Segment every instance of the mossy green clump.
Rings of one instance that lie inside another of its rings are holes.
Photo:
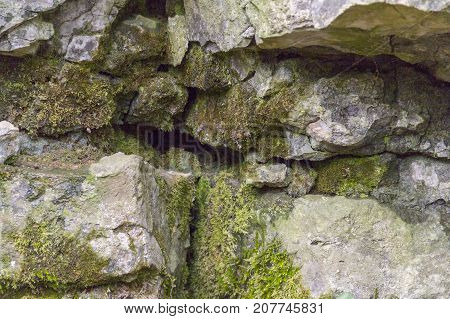
[[[213,188],[207,179],[201,178],[197,186],[196,199],[196,207],[198,214],[193,242],[193,258],[190,274],[190,288],[195,298],[274,298],[278,297],[289,298],[303,298],[309,296],[308,291],[301,285],[301,276],[298,268],[294,267],[290,258],[281,248],[280,244],[275,242],[264,244],[259,235],[253,248],[248,248],[247,237],[258,228],[258,215],[255,208],[256,198],[255,190],[250,185],[233,186],[229,173],[220,173]]]
[[[86,145],[88,146],[81,146],[71,149],[55,149],[39,155],[27,155],[25,154],[19,155],[15,162],[15,165],[23,167],[30,167],[36,169],[65,169],[72,170],[85,167],[99,160],[104,154],[98,149],[92,146]]]
[[[191,153],[179,148],[172,148],[161,156],[160,164],[162,168],[169,170],[174,170],[180,172],[187,173],[191,173],[195,176],[200,176],[202,171],[200,162],[195,154]]]
[[[181,178],[172,185],[166,188],[166,212],[168,216],[169,227],[172,231],[179,230],[181,234],[181,238],[187,239],[189,236],[189,228],[191,220],[191,209],[193,205],[193,202],[195,187],[193,180],[185,178]]]
[[[11,166],[7,165],[0,164],[0,194],[5,191],[5,183],[11,180],[17,171],[17,169]]]
[[[255,117],[255,110],[262,101],[258,99],[254,93],[245,88],[241,85],[236,85],[224,94],[208,94],[200,95],[196,103],[187,118],[187,125],[194,135],[204,142],[211,145],[226,145],[231,148],[241,150],[245,150],[254,145],[254,142],[259,134],[260,126],[258,126]]]
[[[13,243],[16,249],[22,256],[20,268],[20,272],[8,275],[3,274],[0,278],[0,294],[6,296],[21,290],[30,290],[34,293],[44,290],[64,291],[70,288],[83,288],[102,283],[107,278],[102,278],[102,269],[108,265],[107,261],[97,255],[88,243],[81,240],[74,234],[70,234],[64,231],[62,221],[57,217],[51,217],[50,211],[45,208],[37,208],[35,212],[42,220],[38,222],[30,217],[25,228],[21,232],[8,235]]]
[[[288,157],[290,149],[290,145],[285,137],[281,136],[271,135],[273,136],[265,136],[261,137],[258,141],[258,154],[262,156],[263,158],[270,159],[275,157],[279,157],[284,158]]]
[[[100,130],[90,136],[90,142],[99,149],[106,155],[110,155],[119,152],[121,152],[127,155],[137,155],[143,157],[144,160],[155,166],[159,166],[159,161],[160,155],[158,151],[146,145],[135,136],[124,132],[120,130],[116,130],[112,128],[105,128],[107,129]]]
[[[266,245],[258,246],[244,251],[241,262],[238,266],[239,276],[239,280],[236,286],[238,298],[253,299],[306,299],[311,297],[309,290],[304,288],[302,284],[302,277],[299,268],[293,265],[291,257],[285,250],[283,250],[279,241],[275,240]]]
[[[381,161],[380,155],[370,157],[352,158],[340,158],[332,159],[316,165],[317,173],[318,173],[315,188],[316,191],[320,193],[341,195],[344,196],[354,196],[365,197],[375,188],[376,188],[387,170],[387,165]]]
[[[228,90],[224,92],[209,92],[200,94],[188,115],[186,123],[192,134],[204,142],[211,145],[222,145],[245,152],[252,148],[260,146],[265,153],[272,153],[276,156],[286,156],[289,150],[289,145],[282,137],[283,125],[288,122],[290,112],[295,108],[305,91],[298,84],[285,88],[267,100],[257,97],[256,92],[244,83],[234,85]],[[272,136],[266,135],[273,132]]]
[[[173,130],[174,124],[174,117],[183,112],[188,100],[188,93],[186,88],[180,85],[175,77],[165,73],[161,73],[152,78],[149,78],[136,89],[138,94],[133,103],[131,109],[126,119],[127,123],[145,123],[152,126],[160,128],[165,131],[169,131]]]
[[[0,77],[0,104],[10,104],[11,116],[19,126],[34,134],[40,134],[52,136],[57,136],[79,128],[96,129],[109,124],[116,109],[115,98],[117,92],[114,86],[105,78],[93,75],[88,67],[67,63],[58,59],[52,58],[47,59],[35,57],[17,65],[10,66],[5,75]]]
[[[238,77],[235,71],[231,69],[229,59],[224,55],[219,53],[217,54],[213,54],[205,51],[198,45],[193,45],[187,54],[182,65],[181,70],[184,83],[187,87],[192,87],[204,90],[214,90],[223,89],[229,87],[237,82]]]

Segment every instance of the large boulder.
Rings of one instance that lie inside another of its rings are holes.
[[[279,219],[271,231],[275,235],[283,242],[283,246],[295,257],[295,261],[301,268],[304,282],[311,290],[313,297],[331,293],[337,296],[344,294],[359,298],[450,298],[450,273],[447,266],[450,252],[450,246],[448,238],[439,222],[439,216],[432,216],[427,222],[417,225],[406,223],[392,210],[371,199],[349,199],[342,197],[325,197],[317,195],[307,195],[294,201],[294,210],[285,218]]]
[[[449,0],[431,1],[392,0],[388,1],[372,0],[313,1],[301,0],[287,0],[273,1],[259,0],[253,1],[231,0],[216,0],[213,5],[202,0],[187,0],[185,4],[190,41],[197,41],[215,51],[225,51],[249,45],[254,37],[258,46],[265,49],[283,49],[293,47],[300,48],[318,46],[331,48],[343,52],[371,56],[383,54],[391,54],[411,63],[422,63],[438,77],[446,81],[450,80],[450,75],[446,60],[446,52],[448,52]]]
[[[0,244],[2,248],[0,262],[0,294],[6,296],[19,292],[44,293],[48,290],[64,293],[100,286],[131,285],[137,280],[152,283],[155,296],[162,296],[162,279],[171,276],[176,278],[182,274],[188,242],[186,218],[193,200],[190,175],[173,173],[158,172],[138,156],[118,153],[92,164],[87,171],[81,168],[61,170],[32,170],[22,167],[8,169],[8,180],[1,180],[0,195]]]

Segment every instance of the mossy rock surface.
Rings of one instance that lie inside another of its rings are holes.
[[[315,187],[315,191],[321,193],[348,196],[367,197],[371,191],[375,189],[381,181],[388,168],[386,164],[381,160],[380,156],[376,155],[377,156],[356,158],[349,157],[332,159],[325,162],[315,165],[317,170],[317,178]]]
[[[4,76],[0,76],[0,105],[10,105],[10,117],[22,128],[33,134],[39,134],[51,136],[58,136],[77,129],[96,129],[109,124],[116,109],[115,98],[117,90],[107,78],[95,75],[87,67],[63,62],[58,59],[52,58],[46,59],[37,57],[28,59],[21,63],[5,66],[7,69]]]
[[[294,266],[289,255],[284,252],[277,241],[264,242],[263,228],[256,208],[257,194],[253,188],[247,185],[239,186],[228,173],[221,173],[211,186],[210,182],[204,178],[200,179],[197,188],[196,207],[198,211],[198,219],[196,223],[196,230],[193,240],[193,257],[190,276],[190,288],[195,298],[307,298],[309,294],[308,290],[302,285],[300,269]],[[249,247],[247,239],[254,236],[255,240]]]

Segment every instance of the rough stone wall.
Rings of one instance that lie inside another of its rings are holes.
[[[0,0],[0,233],[0,297],[43,297],[120,298],[129,297],[270,298],[345,297],[368,298],[450,298],[449,242],[450,228],[450,135],[450,2],[401,0],[279,0],[156,0],[66,0],[16,1]]]

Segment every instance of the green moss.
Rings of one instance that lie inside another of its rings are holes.
[[[264,157],[262,158],[270,159],[276,157],[280,157],[285,158],[289,155],[290,147],[289,143],[288,143],[287,139],[281,136],[264,136],[258,140],[258,153]]]
[[[239,278],[237,286],[237,297],[249,299],[303,299],[310,298],[310,292],[303,287],[301,274],[299,268],[293,265],[291,257],[287,252],[283,250],[279,241],[276,240],[266,245],[258,246],[244,251],[242,260],[238,265]]]
[[[104,154],[99,150],[91,146],[81,146],[71,149],[61,149],[51,150],[40,155],[28,155],[24,154],[19,156],[16,160],[16,165],[24,167],[31,167],[37,169],[75,169],[85,167],[101,158]]]
[[[163,73],[146,80],[138,89],[138,95],[133,104],[132,110],[127,117],[127,122],[132,123],[141,123],[145,122],[149,125],[160,128],[165,131],[169,131],[173,130],[174,124],[174,117],[182,113],[187,102],[188,98],[188,93],[186,88],[178,83],[177,79],[169,74]]]
[[[6,182],[11,180],[16,173],[17,171],[17,169],[11,166],[7,165],[0,164],[0,194],[5,191],[5,184]]]
[[[257,125],[255,117],[255,109],[262,101],[256,98],[255,94],[249,91],[241,85],[236,85],[224,94],[209,94],[200,95],[196,102],[187,119],[187,125],[193,135],[197,137],[202,141],[209,144],[224,144],[234,149],[245,150],[254,145],[255,140],[259,134],[261,127]]]
[[[187,239],[189,236],[189,227],[191,219],[191,211],[195,189],[193,181],[186,178],[182,178],[169,187],[166,199],[167,206],[166,211],[168,216],[169,228],[173,230],[173,231],[177,229],[181,232],[181,237]]]
[[[192,134],[202,141],[211,145],[224,145],[244,152],[258,144],[267,153],[285,155],[289,149],[287,144],[282,137],[267,136],[268,132],[280,133],[280,129],[289,117],[290,111],[296,107],[305,92],[299,85],[285,88],[267,100],[262,99],[257,97],[255,92],[245,85],[237,83],[225,92],[209,92],[199,95],[188,116],[186,123]]]
[[[289,113],[299,102],[303,97],[305,89],[301,84],[297,84],[284,88],[279,92],[273,96],[265,103],[260,105],[256,110],[258,122],[265,127],[273,127],[278,128],[280,124],[284,122],[284,120],[288,118]]]
[[[136,137],[119,130],[115,130],[111,128],[106,128],[95,133],[90,136],[91,143],[101,150],[106,155],[110,155],[119,152],[121,152],[127,155],[137,155],[143,157],[145,161],[146,161],[153,165],[158,166],[159,164],[159,153],[154,149],[147,146]]]
[[[334,194],[346,196],[358,196],[363,197],[368,195],[380,182],[387,169],[386,164],[382,163],[379,156],[371,156],[373,157],[351,158],[338,158],[329,160],[316,166],[318,174],[315,189],[319,193]]]
[[[0,77],[0,104],[11,104],[11,116],[20,127],[27,129],[30,133],[57,136],[78,128],[95,129],[107,125],[110,121],[115,111],[115,100],[116,90],[107,79],[93,75],[89,68],[75,64],[65,63],[58,59],[33,58],[15,66],[11,66],[4,76]]]
[[[233,84],[237,83],[237,74],[231,69],[229,60],[224,54],[212,54],[207,52],[197,45],[193,45],[187,54],[182,65],[181,70],[185,85],[188,87],[194,87],[203,90],[215,90],[229,87]]]
[[[160,165],[165,169],[169,170],[173,170],[185,173],[192,173],[196,176],[201,176],[201,166],[199,161],[196,155],[179,148],[172,148],[161,156]]]
[[[94,252],[89,244],[78,239],[76,235],[65,232],[61,220],[57,217],[51,217],[51,212],[46,208],[40,207],[33,212],[43,221],[37,222],[30,216],[22,232],[9,235],[17,250],[22,256],[20,272],[8,276],[3,274],[0,278],[0,294],[5,295],[24,289],[28,289],[36,293],[42,290],[64,291],[72,287],[83,288],[100,283],[107,278],[102,278],[102,269],[107,265],[107,261],[101,258]]]
[[[256,193],[251,186],[245,184],[236,189],[229,173],[221,172],[218,177],[213,188],[206,179],[201,178],[198,184],[196,194],[196,206],[198,217],[193,242],[193,260],[190,273],[190,287],[195,298],[250,298],[254,297],[269,298],[281,297],[300,298],[310,296],[301,284],[301,276],[298,268],[294,267],[290,258],[281,248],[280,244],[275,242],[265,245],[260,239],[256,240],[257,244],[252,248],[245,248],[247,238],[258,226],[258,215],[255,207],[256,199]]]

